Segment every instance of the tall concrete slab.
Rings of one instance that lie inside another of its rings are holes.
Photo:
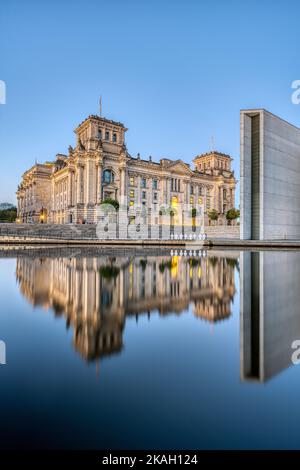
[[[246,251],[241,253],[240,264],[241,269],[240,304],[240,357],[241,381],[252,381],[265,382],[292,366],[293,342],[300,339],[300,253],[284,251],[280,252],[266,251],[252,252]]]
[[[300,239],[300,129],[267,111],[262,109],[255,110],[242,110],[240,123],[241,145],[241,201],[240,205],[241,215],[241,239],[271,240],[290,239]]]

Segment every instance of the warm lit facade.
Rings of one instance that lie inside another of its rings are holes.
[[[72,327],[74,346],[84,358],[93,359],[121,351],[123,346],[123,330],[128,316],[135,316],[157,314],[164,316],[171,314],[179,315],[191,311],[197,318],[213,323],[225,320],[231,316],[233,300],[235,293],[234,267],[238,264],[237,255],[226,258],[218,258],[210,255],[204,258],[188,258],[177,256],[152,256],[132,258],[132,254],[115,257],[94,255],[85,257],[77,256],[75,251],[63,249],[60,257],[46,257],[40,254],[33,258],[21,257],[17,259],[16,275],[22,295],[35,306],[41,306],[52,311],[58,316],[65,316],[67,325]]]
[[[45,222],[58,224],[73,223],[97,223],[97,210],[102,201],[110,198],[128,206],[139,205],[158,213],[160,205],[176,206],[180,204],[186,204],[192,207],[202,203],[206,212],[215,208],[219,214],[219,223],[225,223],[225,213],[235,205],[235,193],[236,181],[231,166],[232,158],[228,155],[214,151],[196,156],[193,161],[195,165],[195,170],[181,160],[172,160],[164,157],[155,163],[150,156],[147,160],[141,158],[139,154],[134,158],[128,153],[125,143],[125,134],[127,130],[123,124],[92,114],[75,129],[77,143],[74,149],[70,146],[68,155],[58,154],[55,161],[42,164],[37,164],[25,173],[17,191],[18,209],[18,218],[20,222]]]

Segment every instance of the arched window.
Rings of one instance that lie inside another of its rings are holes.
[[[114,173],[110,170],[108,169],[103,172],[103,180],[102,178],[103,183],[109,184],[114,182]]]
[[[102,131],[100,128],[98,131],[98,138],[101,139],[102,139]]]
[[[105,140],[108,141],[109,141],[109,131],[106,131],[105,134]]]
[[[113,142],[117,142],[117,134],[115,133],[113,133]]]

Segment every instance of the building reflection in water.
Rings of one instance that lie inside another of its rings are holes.
[[[251,380],[265,382],[291,365],[291,358],[293,351],[290,344],[296,339],[300,339],[300,252],[280,252],[266,251],[264,252],[242,252],[240,256],[240,268],[241,272],[240,279],[241,316],[240,329],[241,379],[246,382]]]
[[[193,314],[198,318],[214,323],[230,317],[232,301],[235,293],[234,270],[238,263],[237,256],[225,258],[210,255],[204,258],[194,258],[162,256],[122,256],[118,257],[108,256],[76,256],[55,258],[43,257],[21,257],[17,259],[16,275],[22,295],[33,305],[53,309],[55,315],[65,315],[67,326],[73,327],[73,341],[75,347],[85,359],[92,360],[121,351],[123,346],[123,331],[127,315],[135,315],[137,319],[142,314],[150,315],[154,310],[161,315],[185,313],[191,303]]]

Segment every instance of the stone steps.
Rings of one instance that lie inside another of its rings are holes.
[[[72,240],[97,239],[96,225],[92,224],[66,224],[62,225],[56,224],[0,224],[0,237],[14,237],[22,239],[27,238],[59,239]],[[205,230],[208,238],[232,238],[239,239],[239,226],[216,226],[214,227],[206,227]],[[185,227],[185,233],[189,234],[192,232],[191,228]],[[164,238],[171,238],[166,233]]]

